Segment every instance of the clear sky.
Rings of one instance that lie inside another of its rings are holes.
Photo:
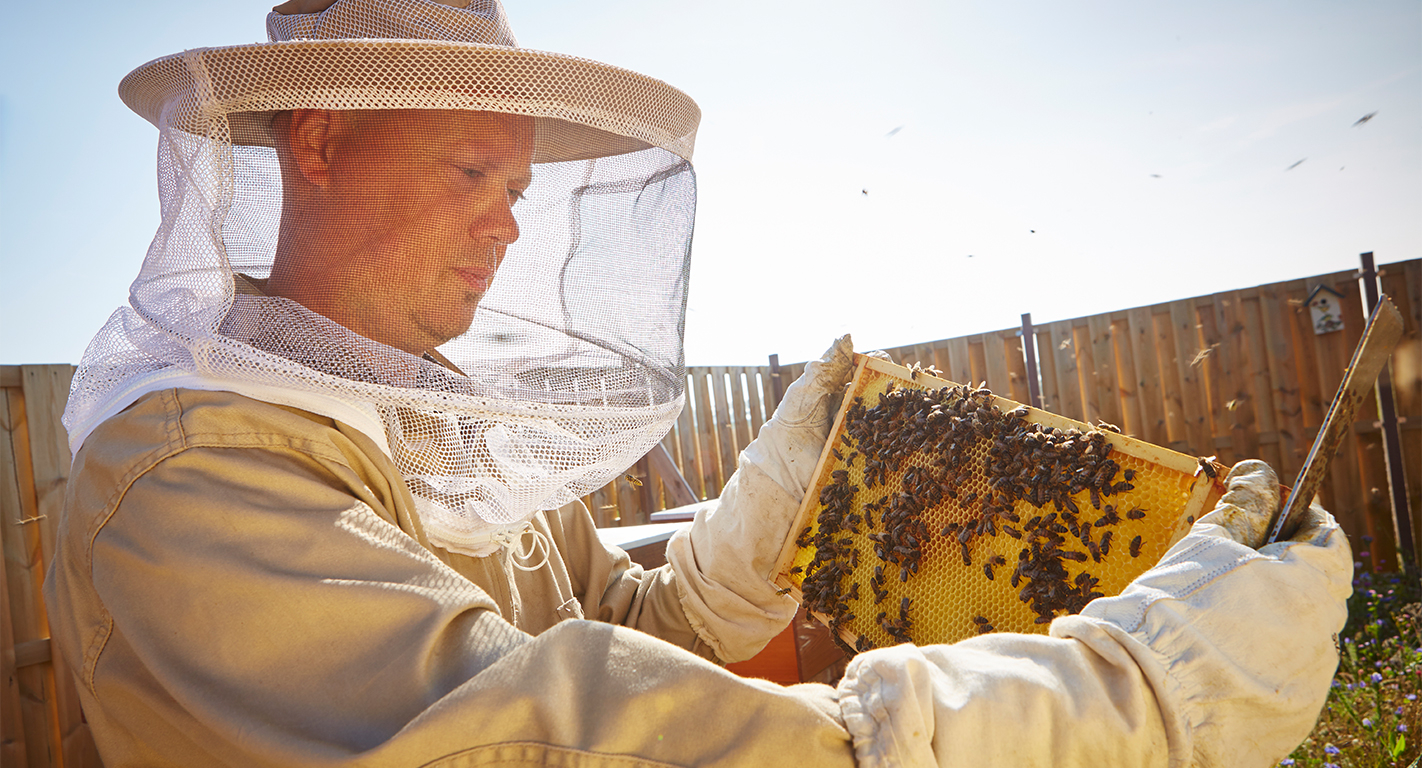
[[[760,364],[773,352],[786,362],[816,356],[840,333],[853,331],[859,349],[894,346],[1015,326],[1024,311],[1038,323],[1355,267],[1358,252],[1372,250],[1382,264],[1422,256],[1422,5],[1415,0],[1130,2],[731,0],[692,3],[669,0],[507,0],[507,9],[521,45],[603,60],[666,80],[694,96],[704,113],[695,157],[700,193],[687,330],[688,364]],[[115,89],[123,75],[147,60],[188,48],[263,41],[266,5],[244,1],[4,2],[0,9],[0,363],[77,362],[89,338],[125,297],[158,222],[154,128],[121,105]]]

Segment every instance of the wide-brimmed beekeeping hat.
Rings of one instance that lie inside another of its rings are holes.
[[[269,15],[267,43],[191,50],[144,64],[122,80],[122,100],[158,128],[158,190],[162,220],[128,298],[91,343],[76,375],[64,421],[76,451],[90,431],[147,392],[174,387],[219,390],[327,416],[363,432],[389,455],[406,479],[431,540],[454,551],[481,556],[506,543],[535,513],[564,506],[615,479],[663,438],[685,403],[683,336],[697,186],[691,158],[700,111],[689,97],[659,80],[579,57],[518,48],[498,0],[472,0],[463,8],[425,0],[303,0],[312,12]],[[289,133],[274,134],[273,120],[288,109],[400,113],[335,121],[369,128],[347,133],[330,157],[357,164],[317,195],[296,167]],[[421,334],[424,346],[402,345],[391,328]]]
[[[130,108],[157,126],[165,113],[171,127],[201,136],[228,129],[232,144],[272,146],[271,119],[279,111],[297,108],[366,109],[434,108],[499,111],[536,118],[535,163],[611,156],[657,145],[690,160],[700,114],[689,96],[659,80],[621,68],[575,56],[519,48],[500,4],[492,0],[472,0],[463,8],[427,0],[340,0],[319,13],[271,14],[267,21],[269,43],[195,49],[153,60],[130,73],[120,84],[119,95]]]

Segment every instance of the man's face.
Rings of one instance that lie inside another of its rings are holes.
[[[533,121],[526,117],[487,112],[390,110],[334,114],[325,156],[327,174],[317,204],[319,248],[319,267],[304,278],[319,283],[324,296],[308,306],[362,335],[417,355],[465,332],[508,247],[520,234],[511,210],[531,182]]]

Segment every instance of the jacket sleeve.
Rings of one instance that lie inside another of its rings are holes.
[[[1257,551],[1231,539],[1220,527],[1202,520],[1154,566],[1118,596],[1094,600],[1080,615],[1055,619],[1049,636],[987,635],[948,646],[902,646],[871,651],[855,658],[839,686],[844,716],[862,766],[917,765],[1001,765],[1088,768],[1107,765],[1271,767],[1312,730],[1338,660],[1333,643],[1346,618],[1346,600],[1350,592],[1351,558],[1344,533],[1319,509],[1324,522],[1307,540],[1272,544]]]
[[[785,688],[741,679],[683,650],[638,632],[594,622],[568,620],[534,638],[516,630],[498,615],[490,598],[373,510],[375,499],[336,455],[321,455],[321,446],[188,448],[160,460],[121,489],[89,535],[92,581],[107,618],[101,635],[66,651],[83,657],[81,683],[107,765],[417,765],[448,758],[451,764],[593,762],[592,752],[678,765],[752,764],[852,765],[852,752],[829,687]]]

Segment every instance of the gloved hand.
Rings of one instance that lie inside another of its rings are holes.
[[[1263,546],[1280,505],[1281,495],[1277,474],[1265,462],[1257,460],[1244,460],[1234,465],[1226,477],[1227,491],[1214,510],[1199,519],[1197,524],[1218,526],[1232,539],[1255,550]],[[1332,523],[1332,518],[1322,508],[1314,506],[1287,522],[1280,536],[1280,542],[1293,541],[1309,541],[1325,526]]]
[[[852,340],[847,334],[836,341],[820,360],[809,363],[802,376],[787,389],[774,415],[741,454],[738,468],[722,491],[718,505],[700,511],[692,525],[678,532],[668,543],[667,556],[675,571],[682,605],[696,633],[727,663],[751,657],[792,619],[798,605],[787,595],[778,594],[771,572],[787,539],[797,534],[791,528],[826,441],[836,406],[854,369]]]
[[[1279,498],[1276,476],[1264,463],[1250,461],[1237,464],[1226,478],[1229,492],[1161,561],[1116,596],[1095,600],[1079,615],[1055,619],[1047,637],[998,633],[946,646],[900,646],[871,651],[854,658],[839,686],[840,706],[861,766],[1001,764],[1019,766],[1271,766],[1307,736],[1316,721],[1337,664],[1335,638],[1346,620],[1346,601],[1351,592],[1352,558],[1345,536],[1331,516],[1316,505],[1285,529],[1286,539],[1255,549],[1264,539]]]

